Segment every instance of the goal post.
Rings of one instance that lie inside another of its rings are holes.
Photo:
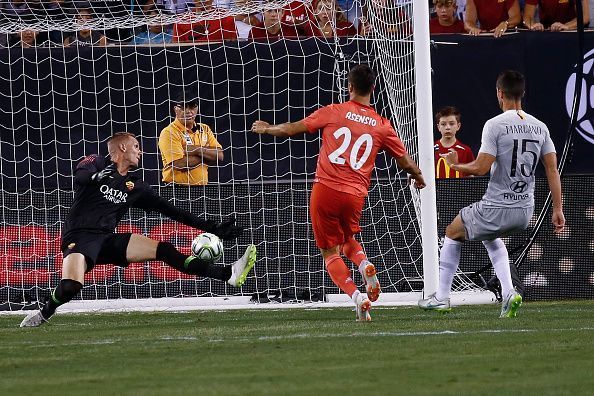
[[[418,144],[419,149],[418,156],[418,163],[425,177],[426,187],[420,194],[421,208],[420,212],[423,253],[423,271],[424,285],[423,294],[427,296],[437,291],[439,278],[436,189],[433,140],[433,123],[431,77],[430,45],[429,28],[429,11],[427,2],[419,1],[413,7],[414,42],[415,46],[414,54],[415,66],[416,104]]]
[[[204,30],[196,30],[199,39],[178,43],[137,44],[129,35],[145,32],[147,25],[163,24],[174,34],[173,24],[190,24],[248,15],[258,15],[273,7],[289,7],[292,1],[245,2],[236,7],[173,14],[162,10],[150,15],[126,7],[81,19],[71,12],[57,17],[37,8],[30,18],[1,15],[0,32],[10,38],[0,49],[0,197],[2,201],[0,235],[0,313],[34,307],[59,283],[61,267],[60,232],[73,198],[72,170],[85,155],[106,153],[106,141],[112,133],[125,129],[138,135],[144,155],[138,175],[173,204],[201,216],[221,220],[233,215],[248,229],[242,238],[224,243],[223,262],[232,263],[251,242],[258,247],[258,261],[241,290],[217,281],[184,275],[160,262],[134,263],[126,268],[99,265],[86,276],[82,294],[61,310],[185,309],[204,306],[273,306],[269,302],[323,302],[340,305],[346,300],[326,273],[310,227],[308,202],[321,140],[317,134],[280,139],[255,135],[248,130],[256,118],[275,123],[298,121],[320,107],[347,99],[346,74],[353,64],[367,63],[378,73],[372,106],[392,122],[411,156],[420,164],[428,186],[420,192],[409,185],[406,176],[389,156],[379,154],[361,221],[362,232],[358,237],[375,267],[384,292],[377,304],[414,304],[423,294],[437,289],[438,257],[433,152],[430,67],[427,5],[422,2],[373,0],[353,1],[354,15],[365,17],[356,34],[336,38],[339,26],[332,21],[333,36],[253,40],[241,38],[237,30],[219,39],[204,35]],[[160,131],[173,120],[172,101],[180,91],[190,88],[198,93],[199,121],[211,127],[224,152],[225,161],[209,168],[209,184],[200,188],[161,182],[162,161],[157,144]],[[167,240],[187,254],[196,231],[154,213],[131,210],[118,227],[118,231],[141,233],[157,240]],[[59,43],[22,46],[16,39],[30,29],[49,39],[52,32],[72,34],[86,29],[107,34],[107,46],[63,45]],[[462,302],[486,300],[471,281],[459,273],[454,284]],[[316,19],[316,9],[306,0],[304,16]],[[364,280],[353,267],[352,277],[360,287]]]

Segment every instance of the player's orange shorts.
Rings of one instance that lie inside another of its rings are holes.
[[[361,216],[365,198],[342,192],[335,190],[320,183],[314,183],[312,189],[310,201],[310,214],[316,245],[322,249],[327,249],[344,243],[353,235],[361,231],[359,221]]]

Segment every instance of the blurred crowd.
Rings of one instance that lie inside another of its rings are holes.
[[[430,34],[438,34],[447,33],[451,34],[462,33],[468,33],[472,35],[491,34],[495,37],[499,37],[511,30],[552,31],[568,31],[575,30],[578,26],[576,1],[581,3],[583,11],[583,22],[586,27],[589,25],[590,13],[594,11],[594,0],[442,0],[432,0],[432,16],[430,20]]]
[[[197,43],[239,39],[276,40],[284,38],[319,37],[373,36],[377,34],[411,34],[410,16],[412,0],[297,0],[288,2],[263,0],[105,0],[101,1],[53,0],[0,0],[0,24],[19,24],[32,27],[39,30],[25,29],[17,33],[0,35],[0,46],[51,46],[129,44]],[[475,35],[488,34],[498,37],[511,30],[556,31],[575,30],[577,25],[576,1],[581,1],[584,9],[584,23],[588,26],[590,9],[594,7],[594,0],[429,0],[431,34],[458,33]],[[61,28],[45,31],[38,26],[61,26]],[[143,20],[147,24],[129,23],[125,22]],[[113,26],[136,26],[128,28],[117,28]],[[372,19],[378,23],[368,23]]]
[[[135,0],[131,2],[118,0],[106,1],[30,0],[0,1],[0,26],[3,20],[9,23],[22,21],[31,26],[44,19],[67,22],[74,20],[82,27],[89,25],[89,29],[79,29],[69,33],[66,28],[47,32],[30,30],[24,30],[16,34],[8,35],[0,45],[42,46],[47,45],[105,45],[114,43],[129,44],[197,43],[239,39],[276,40],[281,38],[320,37],[329,38],[372,34],[372,29],[365,24],[362,15],[369,12],[366,7],[361,7],[359,0],[315,0],[311,2],[295,1],[289,2],[250,0]],[[97,28],[97,21],[113,20],[115,25],[121,25],[121,20],[143,17],[149,23],[133,28]],[[386,10],[396,10],[400,5],[391,7],[391,0],[379,0],[377,13],[386,14]]]

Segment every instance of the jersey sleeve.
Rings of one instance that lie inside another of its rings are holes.
[[[206,147],[208,147],[222,149],[222,147],[220,143],[219,143],[214,135],[214,134],[209,126],[203,124],[204,132],[206,133],[207,137],[207,142]]]
[[[332,110],[334,106],[330,105],[321,108],[317,110],[303,120],[303,122],[308,130],[308,133],[314,133],[320,129],[324,128],[328,124],[331,119]]]
[[[544,128],[546,135],[541,151],[540,156],[541,154],[541,159],[545,154],[555,153],[556,151],[554,144],[550,136],[550,133],[548,129],[545,124]]]
[[[96,154],[93,154],[86,157],[77,164],[75,171],[81,170],[85,170],[93,172],[96,172],[104,168],[103,163],[103,158]]]
[[[107,162],[105,158],[95,154],[93,154],[86,157],[78,163],[75,169],[74,174],[74,182],[80,185],[85,185],[91,182],[91,176],[95,173],[105,168]]]
[[[464,152],[464,155],[460,157],[459,155],[459,162],[462,163],[469,163],[475,160],[474,154],[471,148],[467,145],[461,145],[464,149],[463,154]]]
[[[185,157],[185,151],[180,137],[175,133],[171,127],[167,127],[162,130],[159,139],[158,146],[162,156],[163,166],[168,166],[174,161]]]
[[[479,150],[479,154],[481,152],[495,156],[497,155],[497,141],[496,130],[495,132],[491,125],[491,122],[487,121],[484,126],[482,134],[481,146]]]
[[[138,208],[143,209],[147,211],[151,211],[156,210],[154,206],[158,206],[158,200],[163,198],[158,196],[154,189],[144,182],[139,180],[135,180],[135,185],[142,190],[140,197],[136,200],[132,206]]]
[[[176,207],[167,200],[160,196],[147,184],[142,182],[143,191],[141,197],[135,202],[133,206],[147,211],[154,211],[159,213],[183,224],[207,232],[213,232],[218,224],[214,221],[201,219],[191,213]]]
[[[404,156],[407,152],[402,141],[401,140],[398,135],[394,128],[388,123],[388,129],[386,137],[384,141],[383,148],[388,154],[395,158],[399,158]]]

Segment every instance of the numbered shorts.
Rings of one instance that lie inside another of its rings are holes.
[[[354,235],[360,231],[359,221],[361,216],[365,198],[338,191],[328,187],[320,183],[314,183],[311,194],[310,203],[310,214],[316,245],[322,249],[327,249],[344,243]]]
[[[126,251],[132,233],[106,233],[84,232],[74,232],[63,236],[61,246],[64,258],[73,253],[79,253],[84,255],[87,267],[86,272],[91,271],[96,264],[112,264],[124,267],[128,265],[126,257]]]
[[[487,206],[483,201],[479,201],[464,208],[460,211],[460,215],[463,222],[466,233],[466,239],[472,241],[478,241],[491,240],[502,237],[522,231],[526,229],[533,214],[534,207],[522,208],[503,208]]]

